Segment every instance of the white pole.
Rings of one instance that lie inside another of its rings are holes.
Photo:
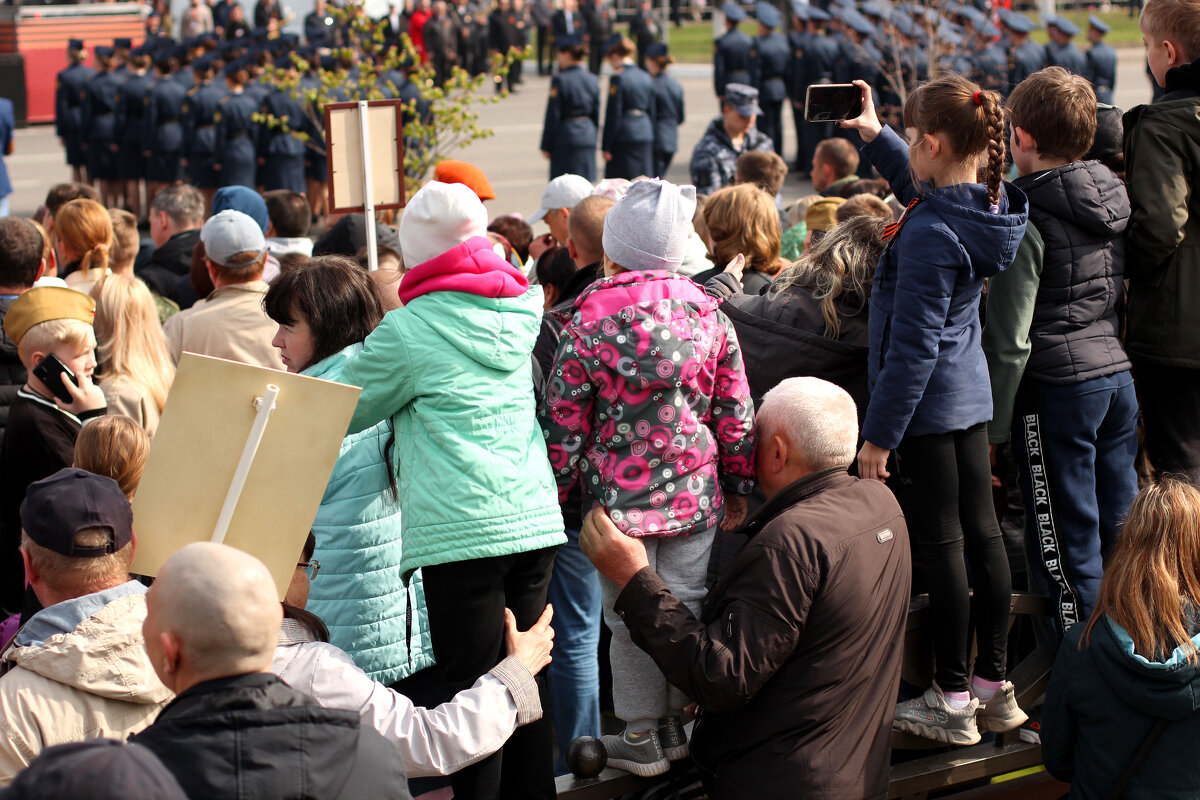
[[[275,402],[280,390],[275,384],[268,384],[262,398],[255,398],[256,415],[244,447],[211,538],[212,542],[223,543],[246,482],[248,474],[264,435],[269,418],[275,407]]]
[[[378,270],[378,258],[376,234],[375,208],[373,195],[370,141],[368,122],[368,105],[366,101],[358,101],[360,136],[362,155],[364,203],[364,213],[368,254],[369,270],[373,272]]]

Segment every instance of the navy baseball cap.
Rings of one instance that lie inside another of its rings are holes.
[[[132,541],[132,513],[130,504],[115,480],[76,468],[63,468],[49,477],[30,485],[20,508],[21,527],[34,543],[65,556],[81,558],[96,558],[121,550]],[[108,529],[110,540],[103,546],[84,548],[75,546],[75,535],[86,529]]]
[[[130,798],[153,798],[157,800],[187,800],[187,796],[174,776],[151,750],[139,744],[127,744],[111,739],[95,739],[68,743],[47,748],[22,772],[17,775],[9,788],[0,791],[0,800],[46,800],[69,797],[96,800],[126,800]]]

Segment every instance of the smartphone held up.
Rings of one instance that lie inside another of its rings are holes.
[[[853,119],[863,114],[863,104],[862,89],[852,84],[812,84],[807,89],[804,109],[806,122],[829,122]]]
[[[33,375],[50,390],[52,394],[64,403],[71,404],[74,399],[64,384],[62,376],[67,375],[72,382],[78,385],[75,375],[55,354],[51,353],[46,355],[38,365],[33,368]]]

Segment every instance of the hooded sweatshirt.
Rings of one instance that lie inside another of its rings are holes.
[[[399,292],[407,305],[388,313],[357,355],[348,357],[339,380],[363,388],[349,431],[354,434],[392,416],[396,439],[395,464],[404,542],[401,569],[406,576],[422,566],[533,551],[565,542],[563,521],[541,431],[536,421],[531,354],[543,315],[541,288],[529,288],[522,275],[495,253],[486,237],[474,237],[406,273]]]
[[[1107,615],[1093,629],[1089,644],[1080,650],[1083,623],[1073,626],[1060,646],[1047,691],[1041,733],[1044,763],[1053,776],[1072,783],[1070,798],[1077,800],[1106,799],[1159,718],[1169,722],[1121,796],[1127,800],[1179,800],[1200,796],[1200,773],[1195,766],[1200,744],[1200,664],[1188,663],[1183,646],[1163,657],[1148,659],[1135,653],[1131,636]],[[1192,636],[1192,643],[1200,648],[1200,632]]]
[[[896,449],[903,437],[961,431],[992,419],[992,407],[988,368],[980,342],[979,303],[984,280],[1011,265],[1027,224],[1027,198],[1018,188],[1006,183],[999,199],[997,214],[990,211],[986,187],[980,184],[963,184],[927,191],[919,203],[908,210],[900,228],[878,263],[870,302],[868,379],[871,396],[862,432],[863,439],[885,449]],[[897,198],[906,205],[919,195],[910,177],[908,146],[888,127],[862,151],[889,182]]]
[[[676,536],[715,528],[718,510],[723,507],[722,487],[736,494],[750,494],[754,485],[753,405],[734,326],[705,292],[692,281],[665,270],[629,271],[591,284],[575,301],[573,318],[564,330],[540,415],[562,500],[578,478],[593,501],[602,504],[618,527],[629,536]]]
[[[156,675],[143,645],[142,624],[146,614],[145,587],[134,580],[110,589],[53,605],[33,616],[1,658],[8,671],[0,679],[0,783],[6,784],[44,749],[57,744],[106,737],[122,739],[147,727],[172,695]]]

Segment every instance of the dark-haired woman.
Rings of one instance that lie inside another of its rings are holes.
[[[577,174],[591,181],[595,181],[595,155],[599,125],[599,84],[597,78],[581,66],[589,51],[577,36],[569,35],[557,41],[559,74],[553,77],[546,111],[541,147],[543,155],[550,163],[550,180],[564,174]]]
[[[318,545],[315,554],[322,566],[322,580],[314,585],[307,604],[329,627],[331,642],[349,653],[359,667],[376,680],[388,685],[433,664],[421,574],[418,569],[406,588],[400,576],[401,536],[400,511],[388,461],[393,444],[390,420],[344,439],[313,526]],[[382,306],[368,273],[348,258],[324,255],[279,275],[263,299],[267,314],[280,325],[274,340],[288,371],[326,380],[338,380],[347,358],[361,350],[361,343],[383,318]]]
[[[214,168],[218,171],[220,186],[242,185],[252,189],[256,187],[256,126],[253,121],[253,115],[258,109],[258,103],[243,91],[249,79],[249,69],[245,63],[234,61],[225,67],[224,74],[229,93],[220,100],[216,120],[216,147]]]

